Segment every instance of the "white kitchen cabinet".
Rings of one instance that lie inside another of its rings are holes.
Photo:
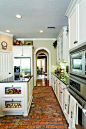
[[[60,62],[68,62],[68,46],[67,37],[67,33],[66,29],[67,31],[67,26],[64,26],[61,30],[58,36],[57,37],[57,63]]]
[[[33,75],[33,58],[32,60],[33,57],[32,52],[33,54],[32,50],[33,51],[32,47],[34,46],[12,46],[13,56],[13,76],[14,74],[14,58],[17,57],[23,58],[24,57],[30,57],[31,61],[31,75]]]
[[[11,84],[13,83],[9,83],[5,84],[2,84],[2,97],[8,98],[6,97],[10,98],[14,97],[18,98],[16,97],[20,98],[18,97],[24,97],[24,83],[17,83]],[[14,93],[13,91],[14,89]],[[15,91],[16,91],[16,92],[15,93]],[[17,92],[18,91],[20,92]]]
[[[59,101],[59,79],[57,77],[56,82],[56,96]]]
[[[73,0],[75,1],[71,1],[69,6],[67,10],[65,15],[68,17],[69,32],[69,49],[75,48],[74,47],[79,45],[85,42],[86,42],[86,22],[85,24],[86,18],[86,14],[85,16],[86,9],[85,4],[86,6],[86,0]],[[78,43],[75,43],[76,42]]]
[[[77,37],[75,36],[77,36],[76,23],[76,11],[77,13],[76,9],[76,7],[72,14],[69,20],[69,26],[70,24],[69,29],[70,44],[69,47],[71,48],[76,46],[77,45],[73,43],[76,41],[77,41]]]
[[[33,91],[33,76],[29,81],[23,82],[25,81],[21,82],[22,81],[14,82],[16,81],[10,82],[11,81],[7,82],[0,82],[0,92],[1,90],[0,99],[0,117],[2,117],[6,115],[19,115],[28,116],[28,112],[29,112],[33,96],[32,97]],[[21,93],[16,93],[16,94],[13,92],[12,91],[14,87],[16,90],[20,90],[19,92]],[[8,91],[11,90],[9,93],[5,91]]]
[[[3,111],[8,112],[13,112],[24,111],[24,98],[2,98],[2,111],[5,112]],[[9,106],[7,105],[13,105],[12,108]],[[18,106],[14,106],[16,105],[20,105],[20,107]],[[8,107],[7,108],[7,106],[8,106]],[[16,107],[16,108],[15,109],[15,107]]]
[[[78,4],[78,11],[79,15],[77,16],[79,17],[78,21],[79,19],[78,23],[79,21],[78,25],[79,29],[78,27],[79,33],[77,34],[79,34],[78,38],[79,36],[79,42],[84,43],[82,42],[86,42],[86,14],[85,16],[86,8],[86,0],[80,0]]]
[[[4,51],[6,52],[0,51],[0,81],[9,77],[13,75],[13,68],[12,70],[13,66],[12,68],[13,63],[12,52],[8,52]]]
[[[52,73],[52,83],[53,81],[52,85],[53,83],[52,87],[55,94],[58,100],[62,110],[64,111],[64,93],[66,88],[67,90],[67,85],[66,85],[54,75]]]
[[[13,46],[13,56],[16,57],[32,57],[32,46]]]
[[[62,109],[63,101],[63,89],[62,91],[61,87],[59,87],[59,102]]]

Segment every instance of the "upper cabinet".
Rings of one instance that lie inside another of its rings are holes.
[[[86,0],[72,0],[70,3],[70,4],[67,10],[65,15],[68,17],[69,32],[69,49],[74,48],[74,47],[83,43],[86,42],[86,22],[85,24],[86,19],[86,15],[83,14],[86,12],[86,6],[85,8],[86,2]]]
[[[67,30],[66,32],[67,28],[68,27],[64,26],[57,37],[57,63],[60,62],[68,62],[68,47],[67,34]]]
[[[16,57],[31,57],[32,55],[32,47],[30,46],[13,46],[13,56]]]

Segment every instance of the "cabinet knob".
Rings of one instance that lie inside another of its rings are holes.
[[[12,86],[13,88],[13,85]]]
[[[60,93],[62,93],[61,91]]]
[[[13,102],[13,99],[12,100]]]
[[[22,54],[21,56],[23,56]]]
[[[10,71],[9,74],[11,74]]]

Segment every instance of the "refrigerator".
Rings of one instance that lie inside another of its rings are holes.
[[[24,57],[18,58],[20,57],[15,57],[14,60],[14,80],[20,80],[20,75],[25,75],[23,74],[27,75],[31,75],[31,58],[29,57]]]

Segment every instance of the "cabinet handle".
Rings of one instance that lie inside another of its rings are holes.
[[[72,117],[73,112],[71,110],[71,119]]]
[[[12,101],[13,103],[13,98]]]
[[[13,88],[13,85],[12,86]]]
[[[65,104],[65,110],[67,105],[68,104]]]
[[[21,56],[23,56],[22,54]]]

